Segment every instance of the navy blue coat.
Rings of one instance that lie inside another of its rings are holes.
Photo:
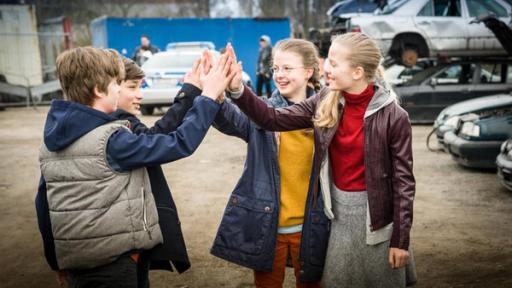
[[[212,254],[225,260],[259,271],[272,271],[275,252],[279,216],[280,190],[280,176],[276,142],[274,133],[261,129],[233,104],[226,100],[223,104],[214,122],[214,127],[225,134],[238,137],[248,143],[247,150],[247,157],[242,175],[230,197],[211,249]],[[303,226],[299,259],[301,264],[301,281],[308,282],[321,281],[329,233],[330,223],[323,211],[323,201],[320,196],[315,202],[313,198],[313,186],[319,183],[310,183],[309,188]],[[275,93],[269,101],[274,105],[284,102],[272,98],[283,97]]]
[[[218,103],[201,95],[193,100],[193,106],[187,113],[182,123],[175,131],[164,134],[133,134],[123,129],[119,130],[111,135],[107,147],[107,159],[112,167],[119,171],[126,171],[142,167],[149,167],[156,166],[183,158],[192,154],[204,138],[220,107]],[[52,151],[60,151],[88,132],[101,125],[117,120],[117,118],[77,103],[67,101],[53,100],[45,125],[44,138],[46,146]],[[36,199],[36,209],[39,227],[43,240],[45,256],[48,263],[53,270],[59,270],[56,258],[51,225],[48,208],[46,185],[45,180],[41,177]]]

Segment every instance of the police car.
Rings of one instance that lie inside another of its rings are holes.
[[[183,84],[185,74],[192,69],[194,61],[201,57],[201,54],[204,49],[209,49],[215,58],[218,58],[220,54],[215,48],[214,44],[210,42],[177,42],[168,44],[165,51],[157,53],[151,56],[141,67],[145,74],[145,77],[142,84],[142,93],[144,97],[141,103],[141,110],[143,115],[151,115],[156,108],[173,105],[172,104],[176,95],[181,88]],[[246,85],[251,86],[251,78],[244,72],[243,79]]]

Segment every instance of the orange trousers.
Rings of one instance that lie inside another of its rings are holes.
[[[301,282],[299,281],[300,273],[299,253],[300,249],[301,232],[296,233],[286,234],[278,234],[277,236],[275,252],[275,258],[273,264],[273,270],[270,272],[264,272],[254,271],[255,285],[259,288],[281,288],[283,285],[285,274],[286,263],[289,255],[291,256],[292,263],[296,280],[296,288],[321,288],[320,282],[309,283]]]

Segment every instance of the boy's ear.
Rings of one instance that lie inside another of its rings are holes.
[[[93,90],[93,91],[95,98],[101,98],[105,97],[105,93],[100,91],[97,85],[96,84]]]

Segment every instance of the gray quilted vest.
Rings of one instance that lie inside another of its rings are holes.
[[[40,147],[40,167],[47,184],[47,195],[51,222],[57,260],[60,269],[88,269],[113,262],[121,254],[134,249],[149,249],[162,242],[163,238],[158,223],[157,211],[146,169],[141,168],[125,172],[119,172],[112,169],[106,159],[106,151],[108,140],[112,133],[120,129],[127,129],[127,121],[116,121],[98,127],[86,134],[64,149],[57,152],[50,152],[44,144]]]

